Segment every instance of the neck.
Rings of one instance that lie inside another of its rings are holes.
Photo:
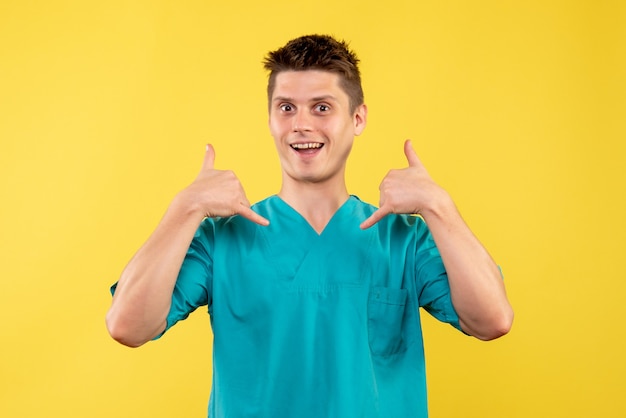
[[[304,217],[317,233],[321,233],[336,211],[345,203],[349,195],[344,181],[335,185],[327,184],[284,182],[278,196]]]

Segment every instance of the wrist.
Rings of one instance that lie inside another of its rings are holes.
[[[179,218],[182,220],[189,219],[199,223],[206,217],[206,213],[204,211],[202,206],[198,200],[194,198],[195,193],[190,193],[185,189],[178,193],[174,198],[171,203],[168,211],[173,213],[175,217]]]
[[[454,213],[456,209],[455,205],[450,195],[445,190],[440,188],[437,193],[433,193],[431,198],[424,207],[420,210],[419,214],[428,222],[429,219],[442,219],[447,217],[449,213]]]

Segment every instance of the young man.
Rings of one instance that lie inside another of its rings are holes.
[[[300,37],[268,55],[264,65],[270,72],[268,91],[270,128],[280,159],[283,183],[279,193],[251,206],[233,172],[214,170],[214,148],[207,146],[203,167],[195,181],[175,197],[156,230],[128,264],[115,288],[107,323],[111,336],[123,344],[137,346],[157,337],[201,305],[208,305],[214,337],[213,382],[208,417],[386,417],[427,417],[427,408],[423,345],[418,307],[422,307],[441,320],[479,339],[491,340],[508,332],[513,318],[498,267],[461,218],[450,196],[430,178],[408,140],[404,148],[409,167],[389,172],[380,186],[380,205],[378,209],[348,194],[344,178],[346,162],[355,137],[365,129],[367,118],[356,57],[346,44],[325,35]]]

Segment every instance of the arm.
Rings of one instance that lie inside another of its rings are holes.
[[[507,299],[503,281],[498,268],[486,250],[471,231],[460,215],[448,193],[436,184],[430,177],[411,146],[409,140],[405,144],[405,153],[410,166],[402,170],[392,170],[381,183],[381,196],[380,207],[372,216],[362,223],[361,228],[368,228],[389,213],[403,213],[420,214],[427,223],[447,271],[453,305],[459,316],[461,327],[467,333],[483,340],[495,339],[507,333],[510,329],[513,318],[513,311]]]
[[[111,306],[106,316],[106,322],[109,332],[114,339],[125,345],[136,347],[141,345],[158,335],[165,329],[173,291],[179,271],[196,230],[205,217],[231,216],[237,214],[261,225],[268,225],[268,221],[250,209],[250,205],[238,180],[232,172],[213,169],[215,153],[211,146],[207,146],[204,162],[200,173],[193,183],[179,193],[174,199],[156,229],[134,256],[124,270],[118,282]]]

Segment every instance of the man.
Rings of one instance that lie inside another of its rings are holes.
[[[270,72],[268,87],[269,125],[280,159],[283,180],[280,192],[251,207],[234,173],[213,169],[215,152],[209,144],[199,177],[175,197],[156,230],[128,264],[114,290],[113,302],[106,319],[111,336],[125,345],[138,346],[157,337],[200,305],[208,305],[214,337],[213,382],[208,417],[426,417],[427,409],[423,346],[418,307],[468,334],[487,341],[509,332],[513,316],[497,266],[463,221],[449,195],[430,178],[408,140],[404,148],[409,167],[389,172],[380,186],[380,205],[378,209],[347,193],[344,168],[355,137],[365,129],[367,116],[356,57],[346,44],[327,36],[298,37],[267,56],[265,66]]]

